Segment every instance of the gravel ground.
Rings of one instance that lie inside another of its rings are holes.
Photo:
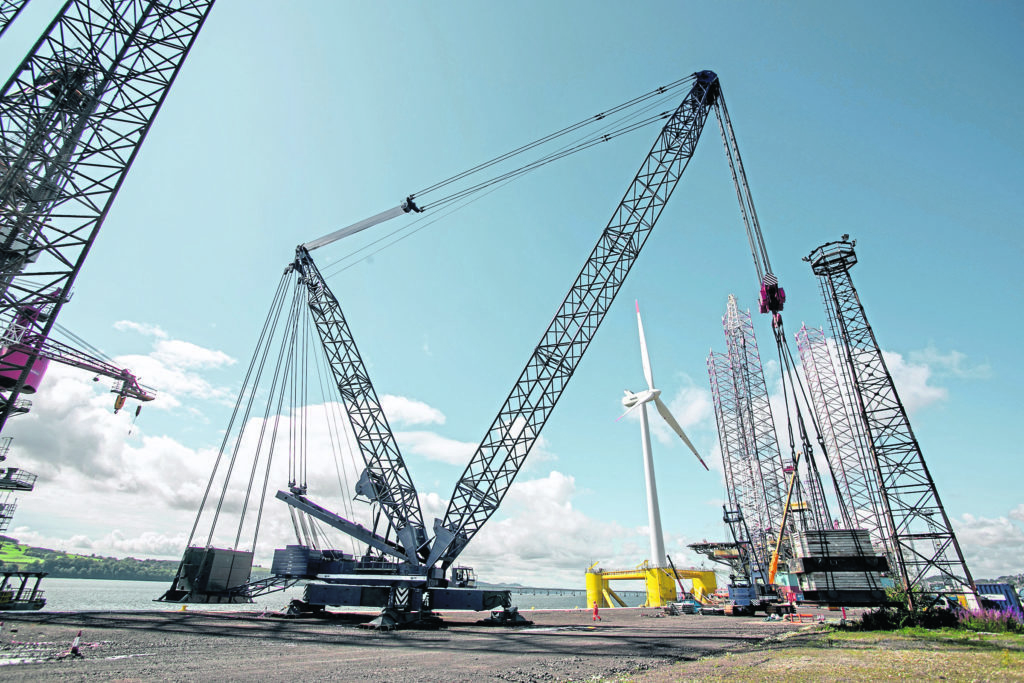
[[[601,611],[602,621],[593,624],[590,612],[582,610],[524,611],[533,626],[493,627],[476,624],[483,614],[460,612],[442,613],[445,626],[437,630],[405,630],[383,633],[360,628],[357,615],[338,615],[332,619],[285,619],[274,616],[238,613],[164,612],[6,613],[0,636],[0,679],[7,681],[152,680],[171,681],[274,680],[419,681],[578,681],[629,676],[729,651],[745,651],[764,640],[805,626],[745,617],[661,616],[658,610],[633,608]],[[69,654],[71,643],[80,630],[79,657]]]

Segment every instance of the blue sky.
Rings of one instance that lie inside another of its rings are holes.
[[[8,425],[16,441],[10,463],[42,474],[35,493],[22,497],[12,533],[25,539],[104,554],[178,557],[194,512],[194,487],[202,485],[278,279],[296,245],[393,206],[407,194],[551,131],[704,68],[719,73],[775,271],[788,292],[787,328],[826,324],[816,281],[801,256],[846,232],[859,241],[854,281],[911,412],[912,426],[976,575],[1023,569],[1024,469],[1017,427],[1024,370],[1019,353],[1021,172],[1024,139],[1020,133],[1023,9],[1013,2],[799,3],[682,2],[348,3],[220,0],[134,164],[59,322],[134,369],[162,392],[130,434],[126,415],[109,416],[110,399],[90,378],[59,370],[35,397],[35,413]],[[364,235],[314,253],[344,307],[377,389],[405,419],[393,421],[420,494],[442,507],[462,469],[455,455],[438,461],[430,443],[457,454],[479,441],[648,150],[656,129],[647,129],[539,171],[337,273],[329,265],[382,233]],[[642,306],[655,378],[702,452],[718,457],[705,364],[709,348],[724,349],[720,320],[731,292],[744,308],[755,305],[756,282],[716,124],[712,121],[656,229],[549,423],[492,531],[466,553],[483,577],[574,585],[591,561],[632,566],[646,558],[646,516],[637,422],[616,422],[622,390],[643,385],[632,302]],[[668,552],[677,559],[691,541],[721,537],[721,474],[704,472],[680,444],[665,437],[654,442]],[[0,67],[13,70],[59,3],[35,0],[0,42]],[[767,320],[756,321],[763,358],[773,357]],[[778,383],[777,363],[767,364],[769,385]]]

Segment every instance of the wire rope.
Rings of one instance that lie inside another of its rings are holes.
[[[432,225],[512,182],[527,173],[554,161],[642,128],[670,116],[672,112],[663,112],[639,122],[626,123],[663,104],[670,97],[665,97],[630,115],[609,123],[588,138],[580,138],[539,159],[519,168],[447,196],[423,207],[436,208],[449,207],[447,213],[425,216],[405,224],[349,253],[322,269],[324,276],[344,271]],[[403,232],[401,236],[357,258],[363,252]],[[494,164],[486,163],[473,168],[484,168]],[[614,126],[621,126],[616,131],[606,132]],[[510,152],[499,158],[503,160],[511,156]],[[468,176],[468,171],[456,177],[461,178]],[[689,82],[689,78],[677,83]],[[441,182],[431,188],[442,186]],[[542,139],[553,139],[553,135]],[[665,93],[672,86],[666,86]]]
[[[627,109],[654,97],[659,97],[692,81],[695,76],[688,76],[627,101],[604,112],[594,115],[500,155],[416,192],[413,196],[420,196],[440,189],[501,162],[604,119],[611,115]]]
[[[457,191],[431,203],[424,203],[422,209],[436,208],[457,200],[465,196],[473,194],[505,180],[518,177],[560,159],[603,143],[642,128],[652,123],[667,119],[672,115],[671,110],[657,114],[641,121],[632,123],[609,133],[597,134],[565,149],[556,151],[524,165]]]
[[[267,337],[269,329],[271,337],[276,326],[283,300],[283,295],[286,289],[288,272],[282,275],[274,296],[246,374],[218,452],[211,475],[201,500],[198,512],[187,541],[186,546],[191,546],[201,517],[213,485],[237,416],[251,379],[260,351],[264,344],[270,344]],[[210,535],[206,545],[210,545],[216,522],[214,521],[210,531]],[[221,507],[218,503],[218,514]]]
[[[273,447],[277,442],[278,421],[282,415],[279,402],[274,430],[271,440],[271,451],[268,455],[260,495],[256,521],[254,528],[252,546],[255,551],[262,520],[271,473]],[[296,325],[300,324],[298,319],[304,319],[305,310],[303,297],[297,292],[293,297],[293,305],[296,311]],[[294,374],[290,375],[290,383],[287,367],[285,380],[289,385],[294,386]],[[294,407],[290,406],[289,417],[294,416],[295,412]],[[295,352],[293,348],[289,360],[293,358]],[[294,421],[289,418],[289,425]],[[282,387],[282,397],[284,392]],[[291,338],[294,339],[294,333]]]
[[[263,450],[268,424],[273,424],[270,441],[266,453],[268,462],[273,456],[277,434],[280,424],[281,410],[286,393],[284,389],[287,382],[286,378],[291,370],[294,356],[296,320],[299,314],[296,305],[297,297],[293,297],[285,329],[285,334],[279,349],[269,391],[271,399],[267,401],[260,427],[251,469],[241,510],[236,538],[236,548],[240,538],[258,466],[259,458]],[[274,418],[271,422],[270,415],[274,407],[273,398],[276,394],[278,399]],[[281,381],[281,392],[277,391],[279,380]]]
[[[345,492],[350,490],[350,479],[340,442],[340,432],[343,432],[349,452],[353,449],[350,436],[344,424],[340,418],[338,406],[340,405],[338,401],[331,401],[324,383],[324,377],[328,374],[321,368],[319,355],[314,353],[313,356],[322,397],[325,415],[325,420],[328,426],[328,435],[334,457],[334,464],[340,490],[342,494],[343,508],[350,517],[354,517],[354,510]]]
[[[59,323],[55,322],[53,327],[63,335],[74,341],[76,345],[89,351],[96,357],[112,365],[115,364],[113,359],[101,350],[86,341]]]

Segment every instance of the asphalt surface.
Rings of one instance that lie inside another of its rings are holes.
[[[262,681],[575,681],[640,672],[677,662],[748,648],[801,625],[764,621],[764,617],[663,616],[660,610],[634,608],[601,611],[602,620],[595,623],[589,610],[525,611],[532,626],[498,627],[477,624],[486,614],[463,612],[442,613],[444,627],[434,630],[373,631],[359,626],[366,616],[338,615],[333,619],[283,618],[269,614],[210,612],[67,612],[5,613],[0,631],[0,679],[7,681],[61,680]],[[77,655],[70,650],[77,633],[81,632]]]

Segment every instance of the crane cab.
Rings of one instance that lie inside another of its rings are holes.
[[[474,569],[470,567],[461,566],[459,567],[453,567],[452,572],[451,586],[461,588],[475,588],[477,579]]]

